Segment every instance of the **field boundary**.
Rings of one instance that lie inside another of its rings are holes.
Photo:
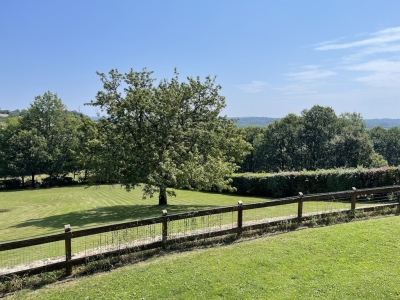
[[[68,223],[64,228],[64,233],[4,243],[0,243],[0,253],[13,250],[56,242],[64,241],[65,251],[64,255],[0,268],[0,277],[14,275],[33,274],[65,268],[66,275],[72,275],[72,266],[107,257],[158,248],[165,248],[171,244],[194,240],[205,239],[231,234],[239,235],[246,231],[264,228],[270,226],[276,226],[285,222],[292,222],[300,224],[304,221],[317,217],[322,217],[339,212],[354,215],[359,211],[367,212],[385,208],[397,208],[398,213],[400,209],[400,186],[372,188],[328,193],[304,195],[300,192],[298,196],[256,203],[244,204],[240,200],[237,206],[232,206],[168,215],[167,210],[163,210],[160,217],[150,218],[73,231]],[[102,246],[73,252],[72,242],[76,239],[84,237],[118,232],[122,230],[144,228],[154,228],[160,226],[160,233],[153,232],[150,237],[143,237],[137,236],[133,239],[121,241],[120,239]],[[297,211],[295,215],[272,218],[258,219],[243,221],[243,212],[258,209],[284,205],[297,204]],[[337,209],[315,213],[303,213],[304,203],[311,201],[327,201],[338,200],[351,205],[346,209]],[[189,230],[183,231],[174,227],[177,222],[196,223],[200,218],[217,216],[221,218],[222,214],[231,214],[232,220],[228,223],[216,223],[212,226],[198,227],[186,225]],[[385,201],[371,205],[356,207],[357,203],[373,198]]]

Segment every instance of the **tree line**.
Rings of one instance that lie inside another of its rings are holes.
[[[242,129],[246,140],[254,147],[241,165],[241,172],[269,172],[294,171],[339,168],[350,168],[359,166],[370,167],[377,167],[389,165],[400,165],[400,127],[393,127],[387,130],[380,127],[375,127],[370,130],[366,129],[365,122],[360,114],[354,113],[344,113],[338,116],[332,108],[315,105],[311,109],[302,111],[300,116],[293,114],[289,114],[285,117],[264,127],[247,127]]]
[[[242,138],[241,132],[228,117],[221,116],[221,112],[225,105],[225,98],[219,94],[220,86],[215,83],[215,78],[207,77],[203,81],[199,78],[188,77],[185,81],[181,81],[176,70],[173,78],[161,80],[156,84],[151,72],[144,69],[139,72],[132,70],[124,75],[113,69],[108,74],[98,73],[104,87],[89,104],[98,108],[106,114],[96,122],[82,115],[76,115],[67,111],[66,107],[57,95],[49,92],[37,97],[20,118],[9,118],[0,124],[0,177],[21,177],[23,182],[28,175],[33,184],[36,174],[49,174],[49,182],[73,172],[84,172],[84,179],[92,183],[108,182],[121,184],[128,190],[140,186],[143,191],[143,197],[152,197],[155,193],[159,193],[159,205],[167,204],[167,195],[174,195],[174,189],[179,188],[210,190],[233,190],[230,186],[230,175],[239,169],[239,165],[252,146]]]
[[[173,78],[161,80],[157,83],[151,72],[144,69],[123,74],[113,69],[108,74],[98,73],[103,87],[89,104],[96,107],[106,115],[97,121],[76,112],[70,112],[58,96],[49,91],[37,97],[19,117],[5,119],[0,125],[0,178],[20,178],[23,184],[34,184],[36,174],[48,174],[47,183],[64,178],[70,173],[80,173],[82,181],[92,183],[120,183],[128,190],[140,186],[143,190],[143,198],[159,193],[159,204],[167,204],[167,195],[174,195],[174,189],[179,188],[206,190],[229,190],[232,172],[270,172],[325,169],[343,167],[399,165],[400,128],[395,127],[388,130],[377,127],[367,132],[362,116],[355,113],[347,113],[337,116],[332,108],[317,105],[308,110],[303,110],[300,116],[291,114],[264,127],[252,127],[240,128],[230,119],[220,114],[225,106],[225,98],[219,94],[220,86],[215,83],[215,78],[207,77],[203,81],[198,77],[181,81],[176,70]]]

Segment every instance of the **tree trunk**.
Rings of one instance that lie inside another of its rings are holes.
[[[22,182],[22,187],[24,187],[25,186],[24,177],[25,176],[21,176]]]
[[[34,180],[35,174],[32,170],[31,174],[32,178],[32,184],[31,182],[33,188],[35,184]]]
[[[162,186],[161,188],[160,186],[159,197],[159,205],[167,205],[167,198],[166,187]]]

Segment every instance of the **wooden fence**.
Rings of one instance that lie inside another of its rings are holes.
[[[399,196],[400,186],[383,187],[346,191],[318,194],[304,195],[300,193],[296,196],[258,203],[244,204],[240,200],[237,206],[233,206],[169,215],[167,210],[163,210],[161,216],[153,218],[73,231],[70,225],[65,225],[64,233],[5,243],[0,243],[0,253],[17,249],[63,241],[65,250],[64,255],[39,261],[8,266],[0,269],[0,277],[12,275],[32,274],[66,268],[66,276],[72,273],[72,266],[86,263],[87,261],[94,260],[123,253],[140,251],[157,248],[164,248],[171,243],[176,243],[189,240],[204,239],[230,234],[240,234],[244,231],[256,229],[277,225],[281,222],[301,222],[314,216],[326,215],[333,212],[354,212],[358,210],[369,211],[384,207],[397,208],[398,213],[400,208]],[[108,245],[83,251],[74,251],[72,242],[76,239],[104,233],[115,232],[132,228],[138,228],[157,225],[161,228],[159,235],[155,234],[150,238],[136,236],[136,238],[129,241],[119,242],[112,242]],[[290,204],[297,204],[297,214],[290,216],[261,220],[243,221],[243,212],[256,209],[287,205]],[[173,227],[175,221],[183,220],[187,222],[196,218],[217,215],[221,216],[225,213],[231,214],[233,219],[229,223],[218,226],[203,227],[190,230],[184,234],[178,229]],[[315,213],[303,213],[303,204],[312,201],[331,201],[337,199],[349,199],[343,202],[348,203],[350,207],[342,209]],[[360,199],[367,199],[367,195],[378,197],[385,200],[383,204],[365,205],[361,207],[355,207]]]

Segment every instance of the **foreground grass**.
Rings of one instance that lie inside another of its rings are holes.
[[[11,299],[216,299],[220,298],[233,299],[248,299],[252,298],[273,299],[398,299],[400,295],[400,288],[397,277],[400,272],[400,242],[400,217],[383,218],[349,223],[327,227],[302,230],[214,248],[171,254],[150,259],[144,262],[99,274],[45,287],[35,291],[22,291],[12,296]]]

